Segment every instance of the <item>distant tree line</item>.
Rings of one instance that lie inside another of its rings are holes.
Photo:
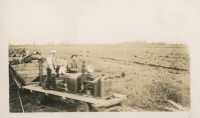
[[[165,46],[174,47],[183,47],[187,46],[187,44],[179,43],[174,43],[176,44],[172,43],[160,42],[149,42],[151,43],[147,42],[146,41],[146,40],[143,41],[139,40],[141,41],[136,41],[122,42],[118,43],[118,45],[134,46],[163,46],[167,47]]]
[[[25,44],[15,45],[11,45],[11,43],[9,43],[9,46],[26,46],[24,47],[29,46],[77,46],[75,45],[82,46],[80,45],[85,46],[98,46],[96,45],[105,46],[118,46],[122,47],[120,46],[125,47],[123,46],[130,47],[187,47],[187,44],[179,43],[174,44],[174,43],[158,42],[146,42],[146,40],[142,41],[141,40],[139,41],[134,41],[122,42],[115,44],[71,44],[64,42],[61,41],[60,43],[56,44],[55,45],[54,41],[50,42],[47,44],[40,45],[36,44],[35,40],[33,43],[34,44]]]

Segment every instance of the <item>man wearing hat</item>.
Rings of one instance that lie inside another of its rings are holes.
[[[47,69],[47,73],[43,89],[50,89],[46,87],[48,87],[50,82],[51,82],[51,84],[54,90],[57,90],[56,82],[55,78],[56,80],[56,74],[57,74],[55,69],[54,60],[56,52],[57,51],[53,50],[50,52],[50,55],[51,56],[47,57],[46,61],[47,59],[47,66],[48,64]]]
[[[70,73],[74,73],[78,72],[78,69],[76,61],[77,55],[72,55],[71,57],[72,61],[68,64],[67,68],[69,72]]]

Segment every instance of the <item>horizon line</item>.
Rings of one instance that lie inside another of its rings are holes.
[[[91,44],[97,45],[101,45],[105,44],[116,45],[122,44],[125,43],[123,44],[134,43],[138,43],[143,44],[141,43],[146,44],[153,44],[151,43],[155,44],[153,43],[158,44],[160,43],[165,44],[175,44],[179,45],[177,44],[189,45],[186,43],[181,42],[183,43],[176,43],[162,42],[148,42],[141,40],[137,40],[139,41],[126,41],[114,43],[70,43],[66,42],[54,43],[50,42],[52,43],[45,43],[47,44],[41,43],[43,44],[39,43],[35,42],[35,41],[32,43],[25,43],[17,44],[13,44],[10,42],[8,42],[8,45],[93,45]]]

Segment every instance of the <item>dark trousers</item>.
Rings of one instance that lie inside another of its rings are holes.
[[[54,79],[56,79],[56,75],[52,75],[51,73],[51,69],[47,69],[47,74],[44,84],[45,82],[44,87],[45,88],[46,88],[50,86],[50,84],[53,88],[57,88],[56,84],[56,80]]]

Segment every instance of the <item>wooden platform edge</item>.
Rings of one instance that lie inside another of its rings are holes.
[[[24,86],[21,88],[26,89],[27,89],[31,91],[35,91],[44,93],[45,95],[52,94],[50,95],[55,95],[59,96],[63,98],[69,98],[73,99],[87,102],[95,104],[97,103],[101,103],[106,101],[105,99],[99,98],[88,97],[79,95],[78,94],[68,93],[50,90],[46,90],[42,89],[41,85],[40,87],[36,87],[30,86],[26,85],[28,86]]]

